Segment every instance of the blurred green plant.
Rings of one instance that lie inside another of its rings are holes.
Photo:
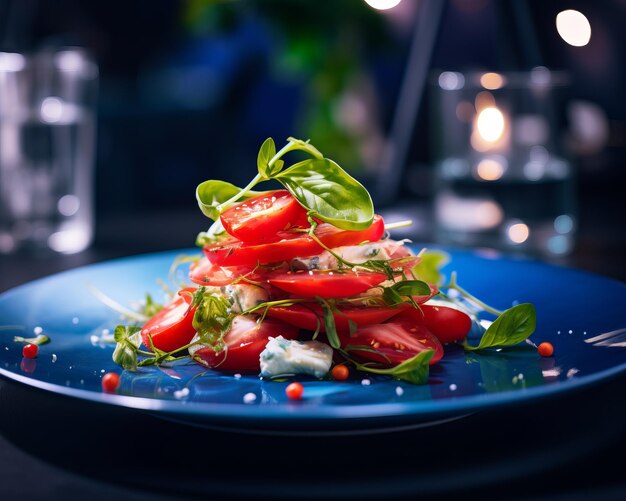
[[[370,55],[394,47],[392,28],[384,15],[368,7],[363,1],[353,0],[324,1],[296,0],[187,0],[183,12],[183,22],[188,32],[198,37],[227,32],[236,28],[246,16],[253,17],[267,29],[272,43],[271,70],[277,80],[299,82],[302,86],[302,99],[294,132],[295,136],[313,139],[322,150],[333,152],[332,158],[352,172],[375,169],[383,147],[382,125],[378,108],[378,99],[368,63]]]

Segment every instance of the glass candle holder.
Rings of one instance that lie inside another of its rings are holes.
[[[484,72],[463,73],[447,71],[436,74],[432,80],[434,146],[433,151],[436,157],[434,209],[437,241],[455,245],[517,250],[532,254],[566,255],[573,248],[576,223],[575,172],[562,146],[559,103],[568,80],[565,74],[538,67],[529,72],[506,73]]]

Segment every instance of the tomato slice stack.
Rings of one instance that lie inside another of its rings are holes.
[[[370,296],[390,279],[387,273],[343,266],[333,269],[317,269],[316,263],[303,270],[293,270],[291,264],[293,259],[306,260],[337,248],[355,248],[361,244],[378,242],[385,232],[383,218],[376,215],[368,229],[354,231],[344,230],[325,223],[318,223],[311,237],[307,212],[288,191],[280,190],[259,195],[234,205],[222,213],[221,222],[228,235],[203,248],[204,257],[190,267],[190,280],[199,286],[220,287],[229,285],[263,289],[271,301],[282,301],[276,305],[234,317],[231,330],[224,335],[225,351],[217,353],[208,346],[193,346],[193,358],[207,366],[234,371],[254,371],[259,369],[259,356],[270,336],[282,335],[290,340],[299,335],[310,338],[312,332],[326,332],[324,316],[329,313],[329,301],[336,331],[342,346],[353,356],[389,366],[395,365],[425,350],[433,350],[432,364],[441,359],[443,352],[442,343],[463,339],[469,330],[469,316],[450,308],[423,306],[419,309],[406,303],[395,306],[381,306],[381,300],[373,306],[360,296],[366,292]],[[191,293],[179,296],[159,314],[148,322],[142,332],[145,344],[151,340],[155,347],[167,351],[188,344],[193,337]],[[393,249],[388,254],[393,262],[399,259],[406,275],[419,258],[411,256],[405,247],[390,240]],[[434,286],[429,295],[412,298],[417,305],[424,303],[438,292]]]

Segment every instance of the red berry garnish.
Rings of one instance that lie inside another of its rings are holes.
[[[29,358],[31,359],[36,357],[38,353],[38,346],[35,344],[28,344],[23,347],[22,353],[24,358]]]
[[[554,348],[552,344],[548,342],[542,342],[542,343],[538,345],[537,350],[538,348],[538,353],[543,357],[550,357],[552,356],[554,352]]]
[[[104,392],[111,393],[116,391],[120,383],[120,377],[118,374],[111,372],[105,374],[102,378],[101,382],[102,384],[102,388]]]
[[[299,400],[303,398],[304,388],[302,384],[297,382],[293,382],[287,386],[285,391],[288,398],[294,400]]]

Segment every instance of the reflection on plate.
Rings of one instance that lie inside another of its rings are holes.
[[[602,277],[525,260],[508,259],[496,255],[451,251],[452,260],[444,272],[456,270],[464,287],[494,306],[504,309],[517,302],[532,302],[536,305],[538,321],[534,342],[550,341],[555,347],[554,358],[541,358],[531,346],[489,354],[466,353],[457,346],[447,346],[444,360],[432,367],[429,385],[416,386],[383,377],[357,376],[345,382],[304,380],[306,399],[291,403],[284,394],[285,383],[260,381],[256,376],[229,375],[207,370],[195,363],[178,363],[168,368],[143,368],[137,373],[123,373],[118,395],[102,394],[100,379],[105,372],[121,370],[111,360],[113,346],[98,339],[119,322],[119,315],[100,302],[89,290],[90,284],[124,305],[142,299],[148,291],[157,299],[162,293],[157,280],[166,278],[171,263],[178,254],[198,252],[194,250],[146,255],[97,264],[62,273],[13,289],[0,297],[0,375],[56,393],[115,405],[150,410],[161,416],[208,425],[260,430],[352,430],[412,426],[449,418],[508,403],[521,402],[578,388],[626,370],[626,286]],[[21,345],[13,342],[13,335],[28,335],[41,328],[53,341],[41,347],[37,359],[22,359]]]

